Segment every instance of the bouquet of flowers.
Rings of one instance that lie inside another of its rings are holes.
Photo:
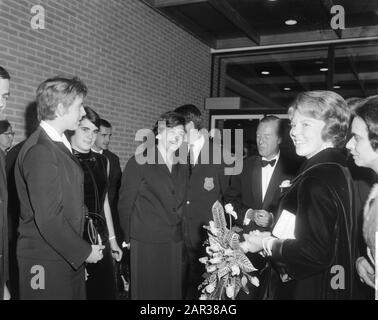
[[[250,274],[257,270],[246,256],[240,246],[239,235],[231,229],[227,228],[224,212],[222,205],[217,200],[212,208],[213,219],[208,226],[204,226],[208,231],[208,239],[205,243],[207,256],[199,259],[201,263],[205,264],[207,272],[204,275],[205,279],[199,287],[202,293],[200,297],[201,300],[222,300],[227,298],[234,300],[241,288],[249,295],[249,290],[247,286],[249,282],[255,286],[259,286],[258,278]],[[227,211],[230,215],[229,207]]]

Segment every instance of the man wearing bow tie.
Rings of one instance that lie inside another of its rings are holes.
[[[231,177],[231,183],[226,192],[225,199],[225,203],[231,203],[238,216],[236,223],[243,228],[243,233],[248,233],[253,230],[270,231],[274,218],[277,214],[278,205],[281,194],[280,184],[285,180],[289,180],[295,175],[295,170],[282,155],[280,151],[280,145],[282,141],[283,129],[281,120],[277,116],[268,115],[261,119],[256,132],[256,142],[259,155],[249,157],[244,160],[242,173]],[[259,288],[250,288],[251,293],[249,296],[239,295],[239,299],[262,299],[265,291],[264,286],[263,274],[260,279],[261,284]],[[265,261],[257,254],[248,255],[256,268],[261,269],[265,267]]]
[[[231,184],[226,193],[225,199],[225,203],[231,203],[238,215],[238,223],[243,227],[243,231],[247,232],[258,229],[264,231],[268,230],[277,212],[278,204],[281,193],[280,184],[285,180],[290,180],[295,173],[291,167],[280,152],[280,145],[282,138],[283,130],[281,121],[277,116],[268,115],[261,119],[256,132],[256,140],[259,156],[252,156],[244,160],[243,169],[242,173],[231,177]]]

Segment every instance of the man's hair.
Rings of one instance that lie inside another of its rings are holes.
[[[6,69],[0,66],[0,78],[3,79],[8,79],[8,80],[10,79],[10,75]]]
[[[111,123],[104,119],[100,119],[100,126],[107,128],[112,128],[112,127]]]
[[[283,138],[284,132],[284,128],[283,121],[279,118],[277,116],[271,115],[266,115],[260,120],[259,124],[262,123],[266,123],[273,122],[277,123],[277,135],[279,138]]]
[[[58,105],[62,103],[65,108],[68,108],[74,101],[76,97],[81,96],[84,98],[87,94],[87,87],[79,78],[75,77],[71,79],[58,77],[56,77],[47,80],[40,84],[37,90],[36,98],[38,115],[38,120],[52,120],[56,118],[55,112]]]
[[[344,99],[338,94],[332,91],[318,90],[320,91],[309,91],[298,94],[294,101],[290,106],[288,112],[289,117],[291,120],[296,110],[303,115],[319,120],[324,121],[325,125],[322,130],[322,139],[325,141],[330,141],[335,147],[340,148],[344,146],[348,130],[351,112]]]
[[[369,140],[372,147],[375,152],[378,148],[378,95],[375,95],[362,100],[358,106],[354,111],[355,115],[360,118],[364,121],[367,127],[368,135]]]
[[[185,118],[185,122],[186,124],[190,122],[191,120],[194,124],[194,128],[198,130],[202,129],[203,127],[202,119],[202,115],[200,111],[195,105],[190,104],[186,104],[176,108],[174,111],[179,114]]]

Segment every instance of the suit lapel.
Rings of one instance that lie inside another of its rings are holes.
[[[81,168],[81,164],[77,157],[73,155],[63,143],[64,142],[61,142],[53,141],[41,127],[41,133],[40,137],[45,140],[49,142],[54,148],[59,150],[65,154],[69,157]]]
[[[58,147],[60,150],[68,156],[81,167],[81,164],[77,157],[71,153],[68,149],[63,143],[64,142],[59,142],[53,141],[54,145]]]
[[[267,208],[273,200],[274,196],[277,191],[279,185],[282,181],[282,164],[281,157],[280,157],[276,166],[274,170],[267,189],[263,203],[263,208]]]
[[[255,186],[255,188],[252,187],[252,193],[254,198],[254,202],[258,208],[261,208],[262,204],[262,180],[261,165],[259,161],[259,158],[256,158],[255,162],[252,167],[251,184],[253,186]]]

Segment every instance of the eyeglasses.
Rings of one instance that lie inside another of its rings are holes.
[[[2,134],[10,136],[14,136],[15,134],[15,132],[13,131],[9,131],[11,132],[6,132],[2,133]]]

